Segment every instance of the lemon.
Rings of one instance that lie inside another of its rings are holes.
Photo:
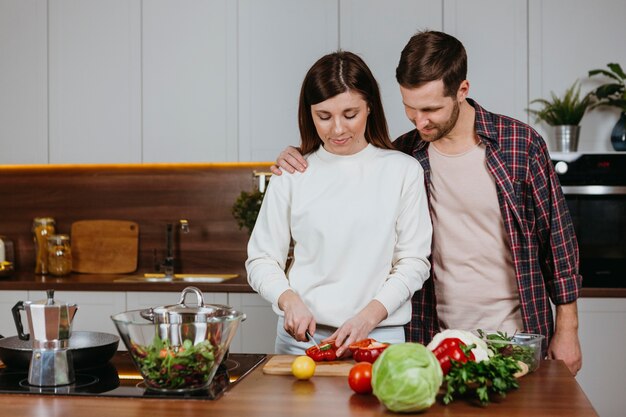
[[[291,369],[293,374],[297,379],[302,380],[308,380],[314,375],[316,366],[315,362],[312,358],[302,355],[304,356],[298,356],[292,363]]]

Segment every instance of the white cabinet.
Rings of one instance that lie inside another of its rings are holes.
[[[622,417],[626,408],[626,397],[623,392],[626,385],[626,362],[624,358],[626,343],[626,298],[583,298],[578,300],[579,322],[579,331],[583,357],[583,366],[576,378],[600,417]]]
[[[229,0],[189,0],[182,2],[167,0],[151,0],[142,3],[142,23],[143,162],[200,162],[237,160],[237,14],[237,2]]]
[[[17,332],[11,310],[18,301],[25,301],[29,300],[27,291],[0,291],[0,334],[4,337],[8,337],[17,335]],[[22,313],[22,323],[24,327],[24,331],[28,334],[28,326],[27,319],[24,313]]]
[[[47,64],[47,10],[46,3],[39,0],[2,0],[0,6],[0,164],[48,163]]]
[[[528,17],[529,31],[529,89],[530,99],[541,98],[549,98],[551,90],[560,95],[577,79],[583,80],[582,91],[585,93],[603,81],[601,77],[594,81],[587,79],[589,70],[599,68],[606,69],[606,64],[613,62],[621,63],[623,68],[626,64],[626,48],[622,47],[623,41],[626,37],[626,26],[624,22],[626,15],[626,3],[622,0],[599,0],[592,2],[581,0],[530,0]],[[579,151],[613,151],[610,142],[610,135],[613,125],[617,122],[619,113],[615,108],[601,111],[595,110],[585,116],[581,123]],[[539,132],[543,134],[550,146],[554,149],[550,131],[546,125],[537,125]]]
[[[444,1],[444,31],[462,40],[468,55],[468,79],[470,83],[469,97],[474,99],[487,110],[524,121],[528,119],[525,109],[528,105],[528,81],[527,2],[523,0],[506,1],[492,0],[476,0],[469,2],[461,0]]]
[[[49,0],[48,9],[49,143],[49,163],[92,163],[141,162],[141,50],[140,46],[141,0]]]
[[[340,5],[340,34],[340,48],[356,53],[364,59],[378,81],[392,140],[415,127],[406,119],[398,85],[395,78],[395,72],[402,50],[412,35],[421,29],[441,30],[443,0],[395,0],[391,3],[377,0],[341,0]],[[394,30],[389,30],[392,23]]]
[[[79,308],[73,320],[72,330],[103,332],[108,333],[117,334],[117,331],[110,317],[116,313],[122,312],[126,310],[126,292],[98,292],[76,291],[55,291],[54,296],[55,300],[63,301],[70,304],[77,304]],[[34,301],[46,299],[46,291],[29,291],[29,300]]]
[[[280,151],[288,145],[300,144],[297,120],[298,99],[301,83],[309,67],[321,56],[338,49],[338,0],[297,1],[291,0],[239,0],[239,27],[238,62],[239,94],[238,98],[239,112],[239,161],[273,161]]]
[[[246,314],[246,320],[240,326],[234,339],[231,344],[230,351],[236,353],[275,353],[275,347],[277,316],[270,304],[257,294],[253,293],[229,293],[229,305],[237,310]]]

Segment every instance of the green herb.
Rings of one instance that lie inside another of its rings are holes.
[[[513,336],[509,336],[506,332],[499,331],[495,333],[490,333],[488,334],[479,329],[477,331],[482,339],[486,339],[488,346],[494,353],[498,353],[506,357],[511,357],[528,365],[530,369],[534,369],[536,360],[534,347],[530,346],[526,346],[515,343],[515,333]]]
[[[169,341],[155,337],[152,344],[148,346],[142,346],[131,342],[131,354],[138,366],[146,384],[150,387],[164,389],[175,389],[199,387],[205,385],[208,380],[210,372],[213,367],[215,359],[215,348],[208,339],[194,345],[191,340],[185,340],[181,346],[171,346]]]
[[[465,363],[458,362],[453,360],[451,369],[444,379],[446,386],[446,392],[443,398],[444,405],[453,402],[455,396],[462,396],[474,393],[482,405],[487,405],[490,401],[490,395],[494,394],[504,397],[510,390],[518,388],[519,384],[514,374],[520,370],[519,366],[514,358],[510,357],[505,357],[497,353],[487,360],[480,362],[469,361]],[[474,345],[470,345],[465,348],[469,351]]]

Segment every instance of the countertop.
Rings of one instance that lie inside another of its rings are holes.
[[[247,293],[254,292],[247,282],[245,271],[238,270],[236,271],[214,271],[210,274],[225,274],[236,273],[238,277],[226,280],[220,283],[212,283],[188,281],[174,282],[156,282],[142,281],[137,278],[143,278],[144,274],[72,274],[65,277],[56,277],[49,275],[36,275],[31,272],[19,272],[10,277],[0,277],[0,290],[42,290],[53,289],[57,291],[144,291],[167,292],[179,292],[187,286],[194,286],[205,292],[224,292]],[[129,280],[138,279],[129,283]]]
[[[267,417],[286,416],[384,416],[401,415],[388,412],[373,395],[354,395],[348,386],[346,377],[314,377],[308,381],[298,381],[290,376],[263,375],[262,364],[217,401],[106,398],[90,397],[74,397],[4,394],[0,395],[0,407],[4,415],[85,416],[95,417],[108,416],[148,416],[152,417],[169,416],[198,416],[202,415]],[[511,392],[504,398],[483,408],[466,400],[458,400],[446,407],[439,401],[424,413],[418,414],[424,416],[471,417],[475,416],[594,417],[598,416],[578,384],[562,361],[544,361],[537,371],[522,378],[519,389]]]
[[[207,273],[217,274],[224,273],[234,273],[240,275],[236,278],[230,279],[221,283],[185,282],[123,282],[119,281],[143,277],[143,274],[72,274],[66,277],[59,277],[35,275],[34,273],[21,271],[10,277],[0,277],[0,290],[42,290],[53,289],[57,291],[144,291],[167,292],[179,292],[184,288],[191,285],[198,287],[202,292],[217,292],[250,293],[254,292],[247,282],[245,269],[241,266],[240,268],[232,268],[227,271],[207,271]],[[626,288],[582,288],[581,297],[598,298],[626,298]]]

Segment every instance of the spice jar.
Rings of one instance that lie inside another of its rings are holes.
[[[36,256],[35,259],[35,274],[48,274],[48,261],[47,238],[55,233],[55,221],[53,218],[45,217],[43,218],[35,218],[33,221],[33,227],[32,227],[34,238]]]
[[[47,244],[48,262],[48,272],[53,275],[58,276],[62,276],[67,275],[71,272],[72,262],[70,239],[68,235],[64,235],[53,235],[47,238],[48,246]]]

